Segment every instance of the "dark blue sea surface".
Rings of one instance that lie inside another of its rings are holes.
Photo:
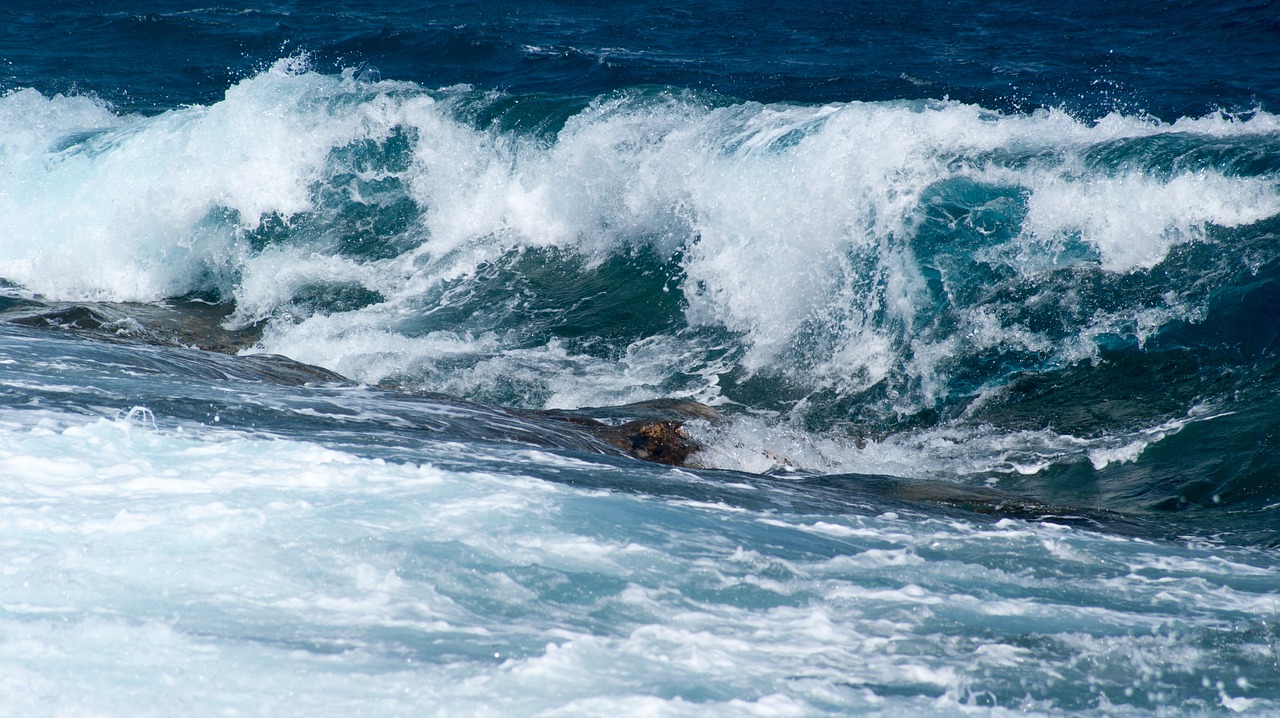
[[[1263,2],[626,3],[105,3],[82,1],[0,7],[0,715],[1179,715],[1280,714],[1280,8]]]
[[[188,104],[217,102],[229,84],[256,73],[281,56],[307,51],[321,73],[356,67],[435,88],[460,83],[507,92],[592,96],[646,84],[689,88],[744,100],[808,103],[948,98],[1006,112],[1058,106],[1088,120],[1117,110],[1165,119],[1273,107],[1280,94],[1275,47],[1280,31],[1280,12],[1271,2],[1093,1],[1056,6],[1038,1],[858,2],[779,5],[753,2],[637,3],[536,2],[522,3],[452,2],[348,3],[322,1],[242,4],[54,2],[5,8],[0,15],[5,87],[95,94],[124,110],[150,113]]]

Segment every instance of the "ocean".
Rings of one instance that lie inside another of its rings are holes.
[[[59,0],[0,7],[0,716],[1097,716],[1280,715],[1280,4],[1247,0],[848,2],[335,2],[209,3]]]

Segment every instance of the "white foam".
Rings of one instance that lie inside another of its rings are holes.
[[[310,208],[313,188],[332,149],[359,138],[383,135],[396,123],[385,115],[391,106],[376,98],[342,111],[354,81],[305,72],[296,60],[281,60],[269,70],[229,88],[224,100],[207,107],[187,107],[152,117],[111,118],[99,104],[80,98],[36,98],[28,91],[0,98],[0,119],[5,128],[38,127],[25,152],[7,151],[0,158],[0,173],[10,179],[0,200],[0,275],[54,300],[149,301],[209,288],[226,290],[248,257],[236,230],[256,227],[266,214],[287,217]],[[56,144],[85,131],[97,134],[59,151]],[[236,223],[217,222],[216,215],[231,212],[239,219]],[[225,285],[209,287],[211,276]]]
[[[56,95],[50,98],[32,89],[21,89],[0,95],[0,126],[6,128],[0,143],[7,158],[26,158],[50,151],[61,138],[74,135],[102,133],[119,126],[124,121],[112,112],[106,104],[92,97]]]
[[[520,383],[524,404],[560,407],[635,401],[673,393],[719,402],[721,374],[767,374],[805,392],[855,393],[888,381],[892,388],[883,412],[910,414],[947,399],[956,367],[985,352],[1033,355],[1060,364],[1094,357],[1098,336],[1116,332],[1145,339],[1170,320],[1198,320],[1198,304],[1171,289],[1158,306],[1093,308],[1056,336],[1021,323],[997,306],[954,306],[954,328],[932,324],[935,297],[915,246],[930,190],[962,180],[1011,191],[1026,210],[1007,214],[1008,241],[974,250],[973,261],[1003,268],[1033,286],[1067,263],[1115,275],[1138,274],[1165,260],[1173,246],[1210,239],[1210,228],[1244,226],[1280,213],[1280,192],[1269,180],[1204,169],[1161,173],[1093,166],[1086,156],[1098,144],[1180,134],[1219,138],[1272,136],[1278,119],[1262,111],[1246,119],[1216,115],[1168,123],[1117,114],[1087,124],[1055,110],[1007,116],[957,102],[709,106],[698,96],[671,92],[620,93],[595,100],[550,139],[472,125],[463,119],[477,94],[464,87],[431,92],[410,84],[321,75],[292,58],[230,87],[222,101],[146,117],[118,117],[97,101],[19,91],[0,98],[0,126],[7,130],[0,161],[0,276],[53,299],[151,300],[211,289],[236,297],[235,325],[270,322],[261,349],[314,362],[365,381],[415,376],[450,392],[482,397],[504,382]],[[530,347],[519,335],[464,325],[406,330],[430,310],[423,298],[473,280],[480,268],[520,249],[555,248],[587,270],[638,246],[681,265],[670,290],[681,293],[686,327],[724,329],[740,343],[730,352],[709,352],[698,332],[675,329],[603,352],[609,359],[572,353],[556,342]],[[330,186],[345,174],[399,181],[420,213],[404,232],[402,254],[378,259],[338,256],[331,240],[289,236],[290,220],[337,210],[314,205],[320,195],[368,204],[358,188]],[[294,312],[294,295],[310,285],[359,286],[381,298],[373,306],[345,311]],[[407,168],[394,170],[345,167],[342,149],[395,135],[411,141]],[[285,239],[261,249],[248,236],[267,217],[283,223]]]
[[[902,398],[924,407],[949,391],[943,365],[961,355],[992,349],[1060,353],[1062,362],[1090,357],[1094,337],[1135,318],[1145,334],[1176,318],[1194,318],[1195,309],[1171,297],[1169,306],[1101,312],[1067,341],[1008,324],[980,307],[964,310],[965,324],[951,336],[917,339],[908,333],[929,299],[908,245],[922,194],[941,180],[960,177],[1026,188],[1028,213],[1010,249],[1030,280],[1048,268],[1035,257],[1076,239],[1096,248],[1101,270],[1125,274],[1160,262],[1173,245],[1202,238],[1205,227],[1244,225],[1280,212],[1280,195],[1265,181],[1200,171],[1161,179],[1141,174],[1083,170],[1073,153],[1099,142],[1178,131],[1184,127],[1116,117],[1091,126],[1054,112],[1005,117],[955,103],[923,107],[853,103],[819,107],[741,105],[708,110],[676,96],[638,101],[623,97],[600,101],[569,121],[550,146],[466,127],[433,110],[411,117],[420,138],[410,176],[414,199],[425,208],[422,244],[404,262],[387,264],[379,277],[359,280],[383,293],[391,306],[406,306],[426,288],[465,276],[514,247],[561,247],[584,253],[584,261],[646,242],[666,254],[682,248],[687,323],[721,326],[742,334],[745,352],[738,362],[749,371],[812,372],[795,376],[802,384],[833,385],[841,392],[863,389],[904,368],[920,388],[920,396]],[[449,388],[479,387],[492,376],[542,372],[543,353],[506,354],[492,370],[468,369]],[[619,398],[602,374],[566,395],[544,391],[546,405],[609,403]],[[817,346],[814,367],[796,369],[780,357],[808,339],[797,333],[812,321],[833,334],[829,348]],[[1067,157],[1016,170],[995,168],[981,157],[996,151],[1062,153]],[[1204,119],[1197,125],[1223,134],[1266,131],[1267,116],[1244,122]],[[267,346],[291,354],[311,331],[283,328]],[[416,356],[429,363],[432,349],[424,345]],[[583,357],[565,357],[569,365],[590,365]]]
[[[1132,172],[1114,176],[1091,176],[1084,178],[1047,177],[1037,184],[1030,198],[1022,232],[1033,245],[1051,245],[1076,236],[1098,249],[1104,270],[1121,273],[1151,268],[1163,260],[1172,246],[1201,239],[1206,226],[1235,227],[1259,221],[1280,212],[1280,199],[1273,182],[1260,178],[1235,178],[1202,171],[1161,180],[1142,173]]]
[[[1148,447],[1178,433],[1191,422],[1210,421],[1225,415],[1199,404],[1181,416],[1147,427],[1093,437],[1081,437],[1046,429],[1009,431],[989,426],[974,426],[959,422],[895,433],[882,438],[815,434],[791,427],[774,419],[742,415],[714,424],[691,422],[685,428],[704,448],[691,459],[701,465],[760,473],[794,471],[817,473],[857,473],[950,480],[969,475],[1002,474],[1035,474],[1053,464],[1088,460],[1097,471],[1111,464],[1135,462]]]
[[[1272,560],[1262,552],[1146,542],[1009,520],[993,524],[896,516],[794,514],[778,506],[730,511],[623,492],[588,491],[538,480],[523,471],[597,474],[602,467],[535,452],[492,453],[468,473],[357,457],[307,441],[276,439],[192,426],[177,434],[163,418],[85,417],[0,410],[0,715],[351,714],[584,715],[650,711],[662,715],[897,715],[976,710],[975,693],[1012,710],[1033,700],[1044,714],[1071,714],[1096,692],[1124,707],[1178,707],[1189,699],[1266,709],[1273,667],[1264,623],[1235,624],[1273,609]],[[667,470],[636,464],[649,481],[661,480]]]
[[[219,435],[197,427],[173,436],[122,417],[60,427],[52,431],[40,426],[26,434],[0,433],[0,483],[11,496],[150,496],[218,494],[245,488],[324,489],[378,482],[377,475],[388,473],[412,484],[439,482],[439,473],[429,467],[390,466],[378,461],[358,461],[352,456],[315,445],[247,438],[231,434],[221,441],[207,442],[200,435]],[[110,522],[121,525],[131,514],[116,512]],[[191,465],[199,465],[199,471],[188,470]]]

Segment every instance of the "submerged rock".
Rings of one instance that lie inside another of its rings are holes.
[[[684,421],[696,419],[716,422],[721,416],[711,407],[696,401],[672,399],[660,399],[618,406],[544,411],[537,414],[560,419],[580,427],[611,445],[638,459],[676,466],[684,466],[690,457],[702,448],[687,434],[683,427]]]
[[[275,354],[258,354],[237,356],[237,352],[252,346],[261,336],[261,328],[227,329],[222,326],[227,316],[227,307],[200,302],[179,302],[160,304],[102,303],[45,303],[26,301],[0,310],[0,321],[19,326],[75,332],[111,342],[132,342],[210,352],[218,358],[200,362],[200,371],[217,371],[229,377],[250,378],[285,385],[301,385],[311,383],[351,383],[348,379],[332,371]]]
[[[679,422],[671,421],[655,421],[638,420],[614,427],[603,426],[593,431],[607,442],[625,451],[636,458],[676,466],[683,466],[690,455],[701,447],[689,437]]]
[[[196,301],[177,301],[155,304],[95,302],[75,303],[40,303],[28,301],[8,308],[0,308],[0,321],[22,326],[57,329],[96,334],[105,339],[135,340],[153,344],[192,347],[223,354],[233,354],[256,343],[261,336],[261,328],[228,329],[223,326],[228,314],[228,306]]]

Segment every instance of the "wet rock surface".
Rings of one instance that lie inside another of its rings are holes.
[[[694,420],[717,421],[721,418],[715,409],[695,401],[671,399],[662,399],[610,407],[593,407],[571,410],[551,410],[537,413],[542,416],[561,419],[579,427],[635,458],[675,466],[684,466],[702,447],[683,429],[684,421]]]
[[[228,306],[196,301],[181,301],[153,304],[125,303],[43,303],[32,300],[17,299],[0,305],[0,320],[15,325],[90,333],[107,340],[116,339],[139,341],[154,344],[193,347],[224,354],[232,354],[252,346],[261,336],[261,328],[227,329],[223,325],[229,314]]]

